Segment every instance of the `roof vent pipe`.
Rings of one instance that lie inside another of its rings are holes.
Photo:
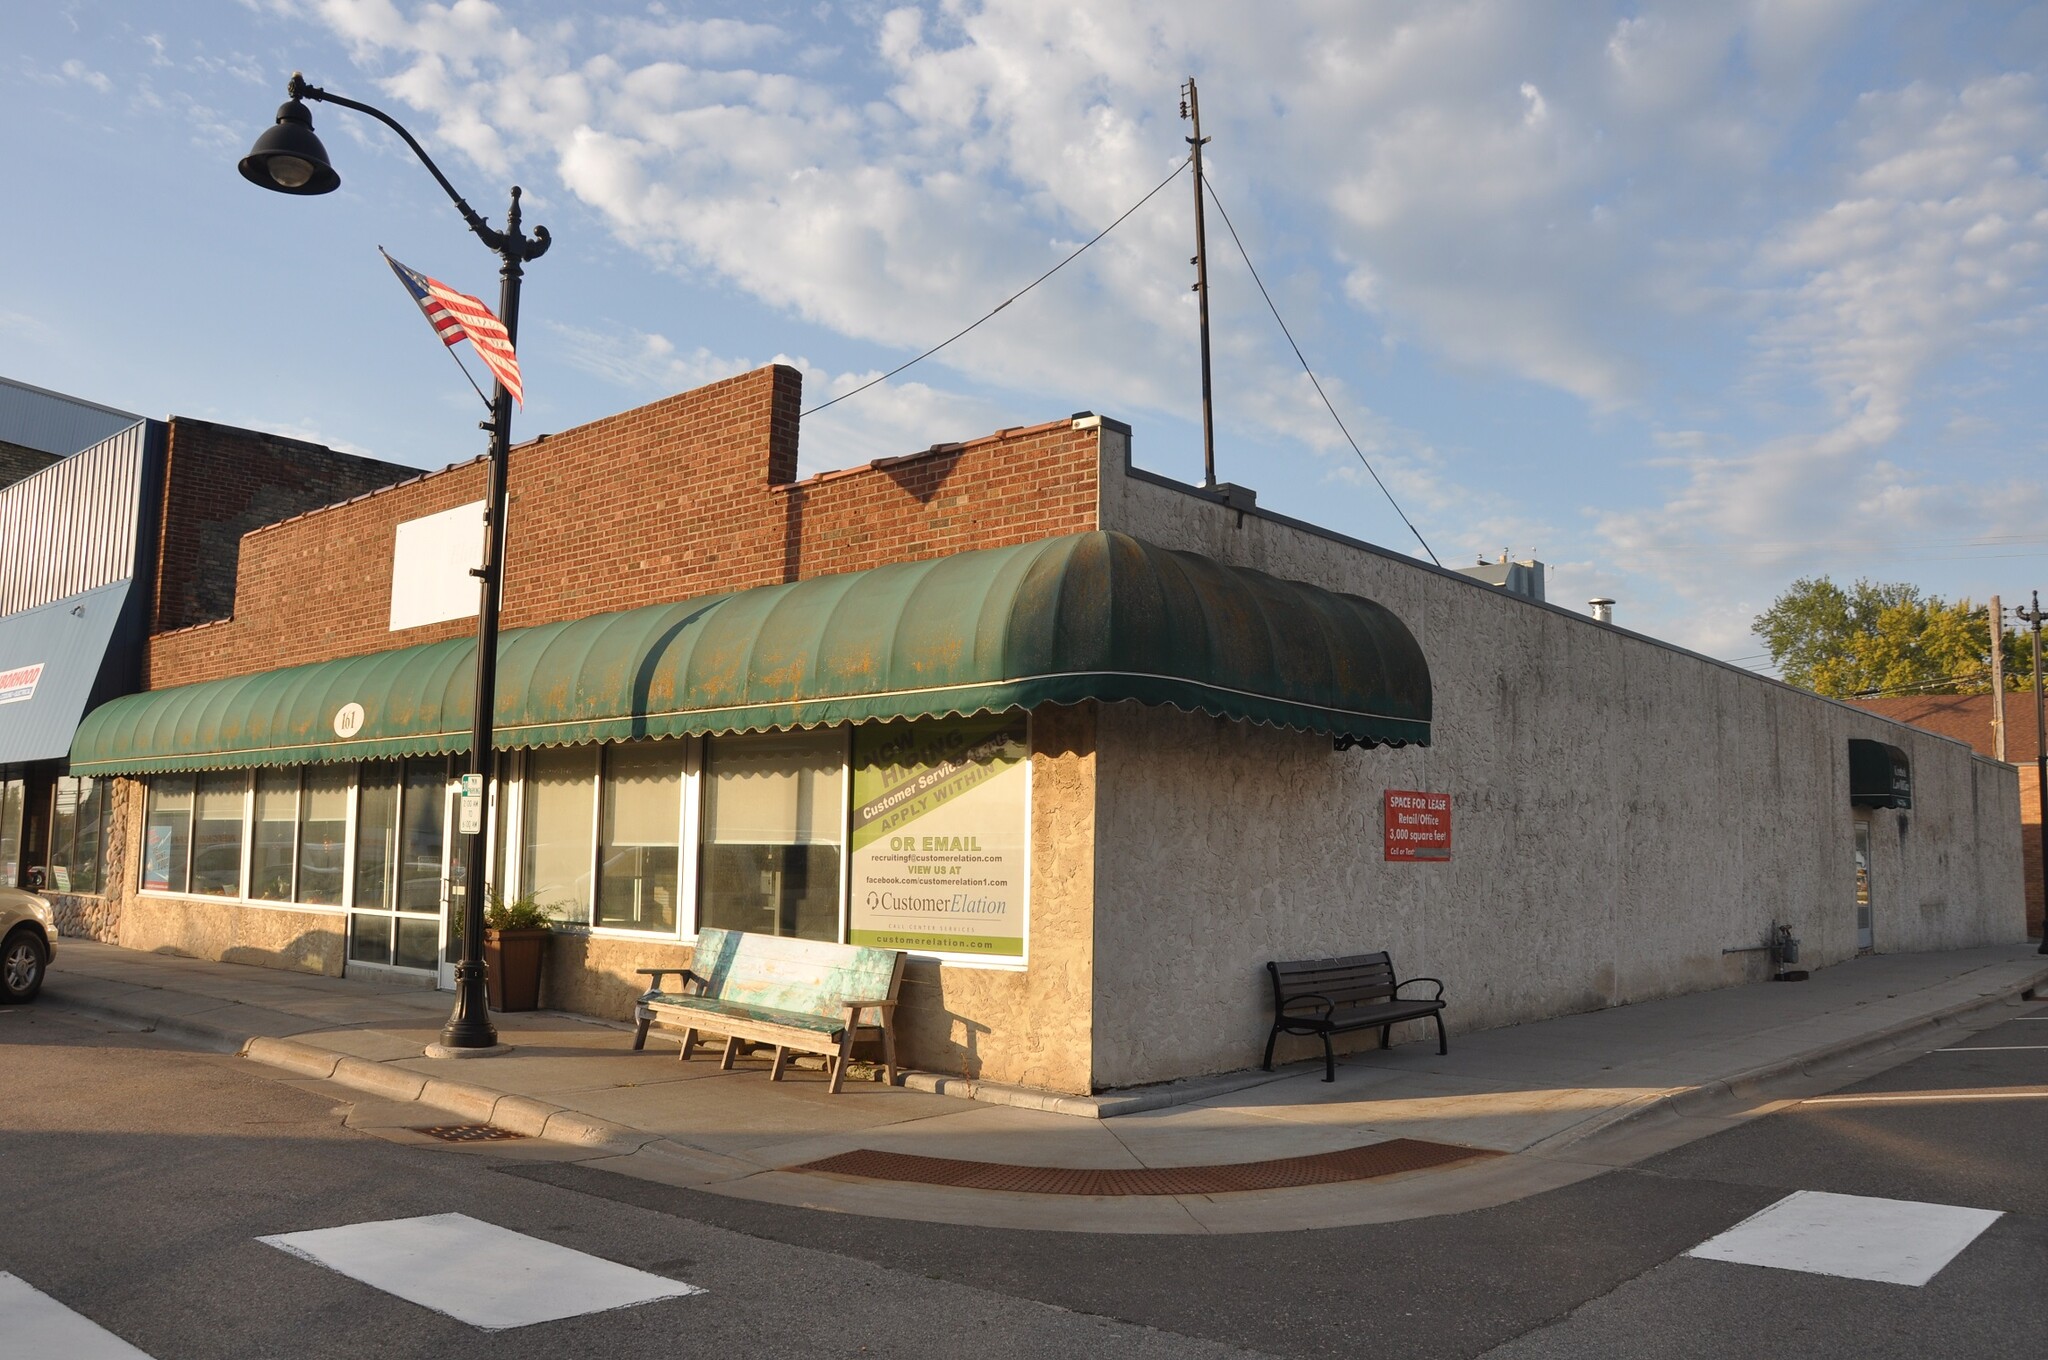
[[[1605,624],[1611,624],[1613,620],[1613,608],[1615,600],[1605,597],[1598,597],[1588,601],[1595,621]]]

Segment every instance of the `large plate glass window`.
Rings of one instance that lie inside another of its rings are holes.
[[[141,889],[179,893],[188,891],[191,832],[195,780],[191,774],[158,776],[150,781],[146,817],[140,885]]]
[[[293,899],[294,843],[298,820],[299,773],[298,769],[260,770],[255,778],[255,824],[252,850],[250,898],[285,902]]]
[[[59,776],[53,788],[49,856],[49,889],[66,893],[97,894],[101,889],[102,875],[101,858],[111,781],[89,777]]]
[[[299,805],[295,901],[311,905],[339,906],[343,899],[348,800],[353,771],[347,766],[310,767],[305,771]]]
[[[564,923],[587,924],[591,918],[598,751],[596,747],[538,749],[527,754],[522,818],[520,890]]]
[[[600,859],[601,870],[595,922],[598,926],[665,932],[675,931],[680,884],[680,833],[683,781],[683,742],[665,740],[607,747],[605,757]]]
[[[706,742],[700,918],[702,926],[823,940],[839,939],[840,844],[845,814],[845,737],[835,731],[710,738]]]
[[[249,780],[245,772],[206,772],[197,776],[193,811],[191,892],[203,894],[234,897],[242,895],[242,880],[246,798]]]

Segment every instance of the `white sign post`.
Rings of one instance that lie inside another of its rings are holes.
[[[474,835],[483,829],[484,779],[481,774],[467,773],[461,776],[461,793],[459,813],[459,835]]]

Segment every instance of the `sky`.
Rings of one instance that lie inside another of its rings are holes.
[[[1799,576],[1908,581],[1946,597],[2019,599],[2047,581],[2048,5],[1867,0],[1428,0],[845,3],[527,3],[523,0],[53,0],[0,14],[0,153],[12,245],[0,263],[0,374],[144,414],[222,420],[430,468],[482,453],[481,405],[376,252],[496,303],[495,261],[400,142],[361,114],[310,106],[343,185],[320,199],[261,193],[234,168],[283,98],[288,74],[385,109],[413,132],[478,211],[501,223],[512,184],[556,244],[527,270],[519,344],[527,398],[514,437],[561,429],[772,361],[803,370],[807,407],[860,386],[976,320],[1134,206],[1188,156],[1180,85],[1198,80],[1209,184],[1358,451],[1323,407],[1213,206],[1208,218],[1218,477],[1256,489],[1262,507],[1455,567],[1508,552],[1545,561],[1552,603],[1616,598],[1616,622],[1749,667],[1768,669],[1750,621]],[[1185,172],[1065,269],[936,357],[802,422],[806,475],[1090,409],[1131,423],[1138,465],[1192,483],[1202,478],[1191,177]]]

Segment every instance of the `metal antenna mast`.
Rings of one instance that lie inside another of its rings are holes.
[[[1214,453],[1209,311],[1206,263],[1202,148],[1206,141],[1201,132],[1196,82],[1191,76],[1185,83],[1180,111],[1182,117],[1192,121],[1192,135],[1186,139],[1192,148],[1196,252],[1191,261],[1197,271],[1194,287],[1198,297],[1204,466],[1204,488],[1213,488],[1216,484]]]

